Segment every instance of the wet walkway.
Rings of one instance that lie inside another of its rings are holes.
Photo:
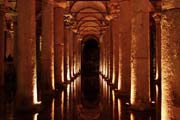
[[[115,98],[114,92],[100,76],[100,83],[101,87],[100,92],[100,100],[99,104],[90,106],[85,108],[82,104],[82,99],[80,87],[80,76],[77,80],[68,85],[66,90],[62,91],[58,91],[55,95],[56,96],[44,105],[42,107],[40,111],[36,113],[37,112],[31,113],[24,113],[16,114],[14,111],[14,99],[10,98],[1,92],[0,95],[1,95],[0,102],[0,120],[156,120],[155,113],[155,111],[147,112],[140,111],[132,112],[128,107],[126,104],[127,100],[126,98]]]

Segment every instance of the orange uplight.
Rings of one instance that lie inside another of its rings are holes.
[[[32,90],[33,94],[33,103],[36,104],[40,104],[41,102],[42,101],[38,101],[37,87],[37,77],[36,72],[37,74],[36,70],[36,66],[34,67],[33,76],[33,82],[32,80],[33,84],[32,82],[33,88],[33,92]]]

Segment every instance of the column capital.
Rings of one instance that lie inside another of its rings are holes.
[[[179,9],[180,8],[180,4],[179,0],[162,0],[162,10],[166,10]]]
[[[156,23],[160,23],[161,19],[161,15],[163,15],[159,12],[155,12],[152,16]]]

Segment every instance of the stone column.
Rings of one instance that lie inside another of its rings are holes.
[[[36,35],[35,28],[35,0],[30,0],[26,1],[22,0],[18,0],[17,2],[18,18],[17,17],[18,24],[17,28],[18,32],[17,31],[18,36],[17,45],[17,83],[16,102],[16,109],[21,111],[28,110],[33,108],[33,104],[36,104],[37,102],[37,92],[36,69],[36,40],[35,33]]]
[[[66,30],[65,28],[66,32],[66,35],[65,33],[66,37],[65,41],[66,43],[65,48],[66,56],[65,54],[66,60],[66,66],[65,67],[67,68],[65,68],[67,71],[66,75],[67,74],[65,77],[69,82],[70,80],[70,38],[71,40],[70,34],[71,30],[70,32],[70,26],[66,26]]]
[[[53,6],[47,2],[50,2],[50,0],[46,0],[46,2],[43,2],[42,5],[42,47],[41,56],[42,74],[41,78],[42,96],[47,97],[44,95],[49,95],[53,92],[54,88],[54,17],[54,6]]]
[[[113,40],[112,38],[113,42],[113,79],[112,81],[116,88],[117,86],[118,88],[118,84],[119,70],[119,43],[120,39],[119,26],[119,17],[112,20],[112,30]]]
[[[4,5],[0,4],[0,17],[1,15],[0,20],[0,88],[2,88],[3,88],[4,84],[4,13],[3,9],[4,11],[3,6]],[[1,92],[1,89],[0,90]]]
[[[63,62],[64,54],[64,9],[59,7],[55,7],[54,12],[54,31],[55,29],[54,34],[55,34],[54,43],[54,65],[55,69],[54,67],[55,73],[55,83],[58,84],[62,84],[60,83],[64,82],[64,60]],[[58,2],[63,1],[61,0],[55,0]]]
[[[112,35],[113,37],[112,32],[112,22],[110,22],[110,31],[109,29],[110,38],[109,36],[110,42],[110,82],[112,82],[113,72],[113,39]]]
[[[161,30],[161,64],[162,72],[161,70],[162,76],[162,97],[161,120],[179,120],[180,118],[180,89],[179,85],[180,81],[180,35],[180,4],[179,0],[162,0],[162,9]]]
[[[131,46],[131,12],[130,3],[131,2],[127,1],[120,4],[120,12],[119,17],[120,15],[119,26],[119,35],[120,43],[119,47],[120,51],[119,56],[119,81],[118,89],[123,93],[128,95],[128,96],[130,95],[131,73],[130,64]]]
[[[132,33],[131,50],[131,103],[136,109],[140,109],[141,110],[146,109],[149,103],[150,94],[150,90],[149,69],[149,25],[149,17],[148,4],[148,0],[133,0],[131,1],[132,5],[132,17],[131,21],[132,25],[131,35]]]
[[[71,29],[70,30],[69,33],[70,31],[69,36],[70,36],[69,41],[69,72],[70,80],[73,76],[73,66],[72,68],[73,64],[72,61],[73,63],[73,33]]]

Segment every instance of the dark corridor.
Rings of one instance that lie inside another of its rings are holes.
[[[82,80],[82,87],[83,101],[90,102],[91,104],[94,103],[98,103],[99,101],[100,88],[99,79],[99,51],[98,42],[94,39],[87,39],[82,45],[82,76],[81,74]]]

